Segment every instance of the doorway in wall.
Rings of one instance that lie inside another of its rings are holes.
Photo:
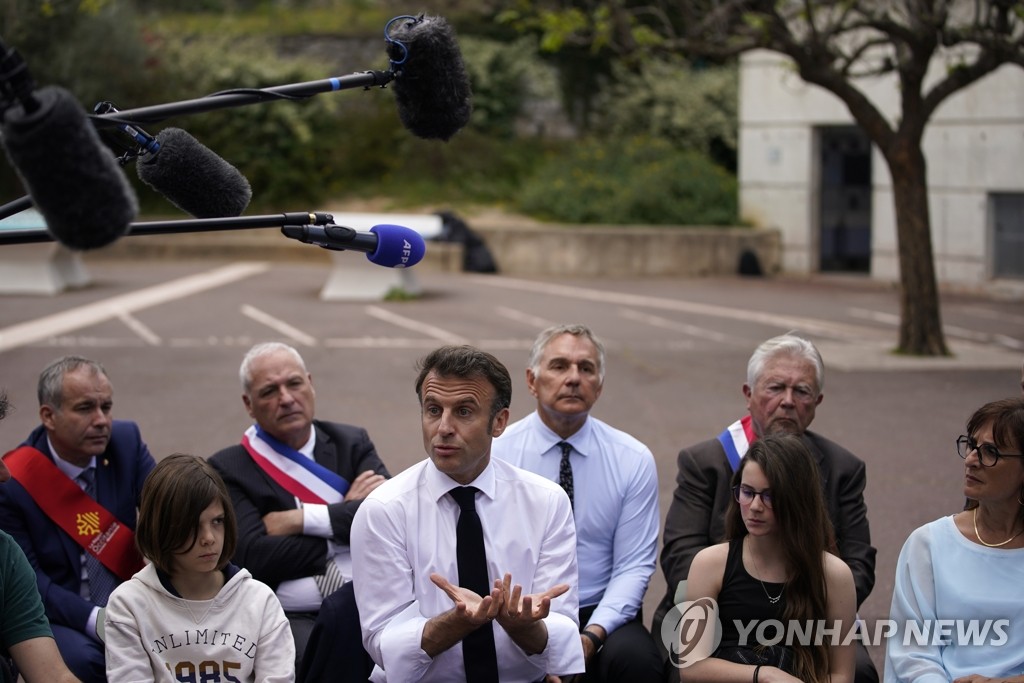
[[[818,127],[820,158],[820,177],[819,200],[820,212],[819,267],[822,272],[870,272],[871,244],[871,143],[865,134],[856,126]]]
[[[992,261],[992,276],[998,278],[1009,278],[1024,279],[1024,193],[995,193],[990,195],[989,205],[990,209]]]

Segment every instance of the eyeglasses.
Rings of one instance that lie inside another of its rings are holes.
[[[1001,457],[1024,457],[1024,454],[1009,454],[999,452],[993,444],[979,444],[973,439],[966,435],[960,435],[956,441],[958,454],[961,458],[965,459],[970,452],[977,451],[979,461],[982,466],[989,467],[995,466]]]
[[[753,501],[755,497],[760,497],[762,504],[767,508],[771,509],[773,505],[772,493],[767,489],[760,491],[754,489],[746,486],[739,485],[732,488],[735,499],[742,505],[750,505]]]

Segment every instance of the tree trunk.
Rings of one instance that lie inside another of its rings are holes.
[[[896,352],[910,355],[931,356],[950,355],[944,339],[931,238],[927,185],[927,165],[920,143],[909,143],[897,146],[892,154],[886,155],[892,179],[901,286],[899,343]]]

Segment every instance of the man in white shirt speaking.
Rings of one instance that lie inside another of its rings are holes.
[[[569,675],[584,671],[578,624],[576,540],[569,499],[561,488],[550,481],[490,457],[492,438],[501,434],[508,422],[512,383],[507,370],[494,356],[469,346],[445,346],[423,358],[415,388],[420,401],[423,442],[429,457],[381,485],[365,499],[354,519],[352,531],[353,582],[365,647],[376,664],[370,680],[409,683],[416,681],[537,682],[548,674]]]
[[[537,411],[509,426],[493,446],[493,456],[557,482],[567,491],[573,505],[578,545],[581,640],[586,658],[586,681],[643,683],[663,680],[662,663],[657,646],[642,622],[642,601],[656,564],[659,523],[658,488],[655,460],[651,452],[641,441],[589,415],[603,388],[605,354],[602,342],[585,325],[555,325],[541,332],[534,342],[526,371],[527,387],[537,401]]]

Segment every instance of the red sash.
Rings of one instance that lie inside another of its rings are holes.
[[[144,562],[135,545],[133,531],[87,494],[43,453],[29,446],[21,446],[2,457],[14,477],[28,492],[45,514],[77,543],[122,580],[127,580],[144,566]]]

